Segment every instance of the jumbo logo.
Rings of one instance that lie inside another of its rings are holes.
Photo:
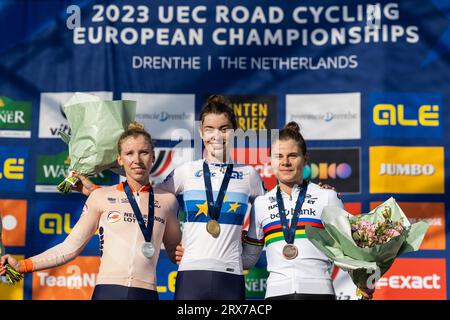
[[[112,211],[108,213],[107,220],[109,223],[113,223],[117,222],[122,218],[122,214],[120,212],[116,211]]]
[[[370,193],[411,193],[440,194],[444,193],[444,147],[405,147],[383,146],[375,146],[369,148],[370,164]]]
[[[386,93],[382,94],[371,94],[369,100],[372,107],[372,120],[370,124],[370,132],[373,137],[391,137],[406,138],[429,137],[442,137],[441,111],[442,101],[442,95],[435,94],[405,93]]]
[[[418,176],[422,175],[431,176],[435,173],[435,167],[431,164],[423,164],[425,165],[417,164],[405,164],[385,163],[381,163],[379,175],[388,175],[393,176],[397,175],[414,176]]]

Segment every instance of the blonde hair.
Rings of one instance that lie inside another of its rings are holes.
[[[133,121],[128,125],[127,129],[123,132],[119,138],[118,143],[118,151],[119,155],[121,152],[121,145],[123,141],[127,138],[131,136],[135,138],[141,135],[145,137],[145,139],[149,142],[150,146],[152,152],[154,152],[154,144],[150,134],[146,131],[143,125],[135,121]]]

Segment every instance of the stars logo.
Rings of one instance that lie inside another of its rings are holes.
[[[205,214],[203,215],[208,216],[208,208],[207,201],[203,201],[205,202],[201,204],[196,204],[196,205],[198,208],[199,209],[196,214],[196,217],[202,214]]]
[[[229,204],[229,208],[230,207],[228,211],[227,212],[227,213],[233,211],[236,213],[237,207],[238,209],[241,205],[237,203],[237,200],[236,202],[232,204],[232,203]]]

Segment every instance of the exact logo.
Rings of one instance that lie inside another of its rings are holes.
[[[376,290],[374,295],[374,299],[389,300],[394,300],[398,299],[405,300],[412,300],[416,299],[425,300],[433,299],[434,300],[446,300],[446,259],[418,259],[400,258],[395,260],[394,264],[390,269],[376,284]]]
[[[375,146],[369,148],[370,160],[370,193],[420,193],[431,194],[435,193],[439,194],[444,193],[444,147],[405,147],[383,146]]]
[[[0,190],[13,191],[25,191],[26,185],[27,159],[28,161],[28,149],[25,147],[8,147],[2,146],[0,149]]]
[[[436,94],[404,93],[383,93],[381,94],[371,94],[369,98],[369,102],[372,107],[372,120],[370,124],[370,134],[374,137],[422,138],[433,137],[442,137],[442,128],[440,119],[440,115],[442,102],[442,95]]]

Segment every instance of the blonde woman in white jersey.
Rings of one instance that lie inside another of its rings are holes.
[[[89,195],[80,218],[64,242],[49,249],[43,253],[24,260],[19,261],[9,255],[2,256],[0,263],[0,276],[5,273],[5,264],[7,263],[20,273],[37,271],[62,265],[74,259],[78,256],[97,230],[99,230],[101,257],[100,267],[92,299],[97,300],[157,300],[156,264],[158,260],[161,245],[163,241],[170,258],[175,261],[175,248],[182,238],[177,217],[178,203],[174,195],[152,186],[148,179],[154,158],[153,143],[150,136],[141,125],[134,123],[120,137],[118,143],[118,162],[125,169],[126,181],[120,184],[95,190],[88,179],[80,177],[89,187]],[[131,215],[135,219],[128,219]]]
[[[303,169],[307,161],[307,150],[305,141],[300,133],[299,126],[294,122],[290,122],[281,130],[277,139],[272,142],[271,155],[271,164],[278,181],[278,185],[264,195],[256,198],[250,216],[250,223],[248,232],[243,239],[245,269],[253,266],[258,260],[264,244],[266,248],[267,266],[269,273],[266,291],[266,299],[291,300],[335,300],[335,295],[331,276],[332,264],[325,255],[318,250],[306,237],[305,230],[306,225],[323,228],[321,217],[322,211],[325,206],[335,206],[343,208],[343,204],[334,190],[324,189],[318,185],[303,179]],[[373,292],[368,291],[363,293],[367,298],[371,298]]]

